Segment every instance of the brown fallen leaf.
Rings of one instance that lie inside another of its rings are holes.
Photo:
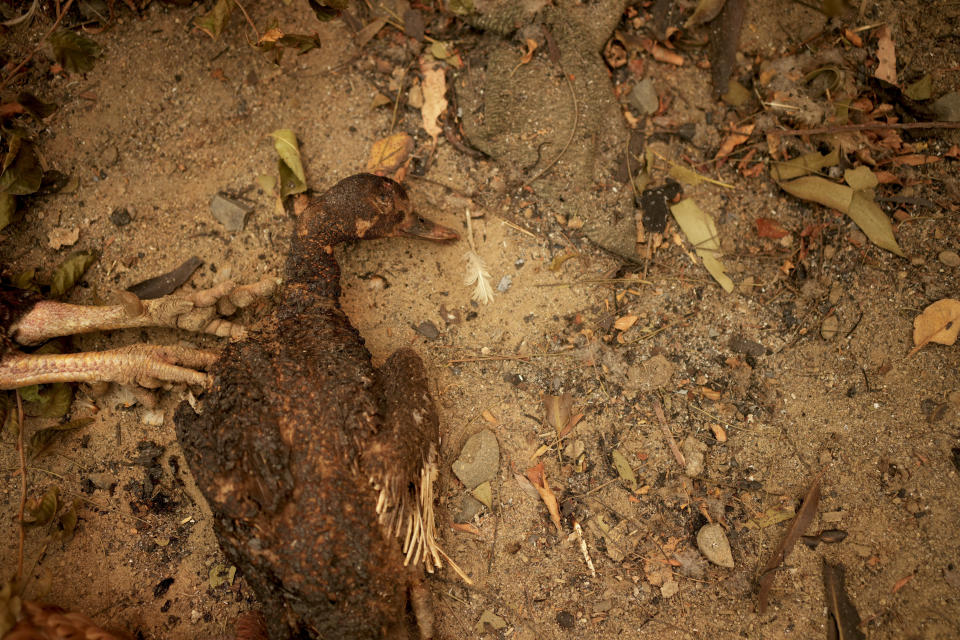
[[[804,498],[803,503],[787,530],[784,537],[767,562],[758,581],[759,587],[758,595],[759,611],[762,615],[766,610],[771,586],[776,573],[790,552],[797,541],[812,521],[819,503],[823,473],[822,471],[814,479]]]
[[[846,592],[844,581],[845,568],[841,565],[832,565],[824,559],[822,571],[828,615],[827,637],[836,640],[861,640],[866,636],[859,630],[860,618],[855,607],[850,601]]]
[[[913,339],[915,346],[908,354],[907,358],[913,355],[930,342],[947,345],[954,345],[960,333],[960,300],[950,299],[941,299],[926,307],[922,313],[914,319],[914,326]]]
[[[421,64],[421,71],[423,76],[422,89],[424,102],[421,111],[424,128],[435,144],[442,131],[441,125],[437,123],[438,117],[447,109],[445,70],[444,66],[440,63],[425,60]]]
[[[878,65],[874,73],[875,77],[893,84],[897,84],[896,59],[895,46],[888,26],[885,25],[876,31],[878,40],[877,47],[877,51]]]
[[[790,233],[785,229],[776,221],[770,218],[755,218],[755,223],[757,228],[758,236],[771,239],[779,240]]]
[[[536,489],[540,497],[545,504],[551,517],[553,523],[557,529],[558,533],[562,533],[562,528],[558,501],[556,496],[550,487],[546,478],[544,468],[544,464],[542,461],[537,465],[527,470],[526,476]]]
[[[724,158],[728,155],[738,146],[748,140],[755,127],[755,123],[750,123],[742,126],[730,128],[732,132],[727,136],[722,143],[714,159]]]
[[[413,139],[409,134],[402,132],[374,141],[366,167],[368,172],[402,181],[406,167],[415,145]]]
[[[511,75],[521,66],[529,63],[532,59],[534,53],[538,46],[535,40],[527,38],[526,41],[527,50],[522,57],[520,61],[511,73]]]
[[[614,323],[614,328],[620,331],[626,331],[636,323],[638,319],[637,315],[630,314],[618,317]]]

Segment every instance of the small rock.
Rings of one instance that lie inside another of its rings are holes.
[[[507,625],[505,620],[501,617],[497,615],[491,610],[487,609],[481,615],[474,630],[479,634],[485,633],[487,625],[493,630],[496,631],[506,628]]]
[[[430,321],[424,321],[415,327],[415,331],[429,340],[435,340],[439,337],[440,333],[437,327]]]
[[[164,415],[163,411],[156,410],[150,411],[149,410],[143,412],[141,416],[141,423],[148,426],[160,427],[164,424]]]
[[[657,112],[659,108],[659,99],[651,78],[644,78],[634,87],[629,95],[628,100],[629,104],[638,110],[642,115],[651,115]]]
[[[485,429],[471,436],[465,444],[457,460],[453,462],[452,469],[456,475],[468,490],[473,490],[484,482],[492,479],[497,473],[499,466],[499,446],[495,435],[489,430]]]
[[[836,315],[828,315],[822,322],[820,332],[822,337],[826,340],[831,340],[839,333],[839,321]]]
[[[675,580],[670,579],[664,583],[661,587],[661,594],[663,598],[670,598],[677,594],[679,590],[679,585]]]
[[[843,293],[843,288],[839,283],[834,283],[831,287],[828,297],[828,299],[831,305],[836,305],[840,299]]]
[[[700,551],[708,560],[714,564],[722,567],[731,568],[735,567],[729,542],[721,525],[716,523],[712,523],[704,526],[700,529],[697,535],[697,544]]]
[[[87,477],[96,489],[108,490],[112,485],[116,483],[116,478],[114,474],[103,472],[94,472],[87,475]]]
[[[704,453],[708,446],[694,437],[690,436],[684,440],[681,449],[686,463],[685,474],[691,478],[700,476],[704,469]]]
[[[835,523],[840,522],[843,518],[845,514],[843,511],[835,511],[831,512],[826,512],[821,515],[821,521],[825,523]]]
[[[132,220],[131,216],[127,208],[123,207],[114,208],[110,214],[109,219],[115,226],[120,227],[128,225]]]
[[[678,366],[661,354],[658,354],[648,359],[639,365],[633,365],[628,368],[627,373],[626,388],[630,391],[638,390],[643,391],[652,391],[666,386],[670,381]]]
[[[563,630],[570,630],[574,628],[575,624],[575,619],[572,613],[562,609],[561,611],[557,613],[556,618],[557,623]]]
[[[243,230],[248,215],[252,212],[254,207],[248,203],[240,200],[230,198],[218,193],[211,200],[210,206],[213,216],[224,225],[225,230],[229,232],[238,232]]]
[[[938,256],[939,261],[946,266],[951,267],[955,267],[960,266],[960,255],[954,251],[948,250],[944,250],[939,253]]]
[[[766,348],[760,343],[747,339],[741,335],[735,333],[730,339],[728,345],[731,350],[735,353],[757,357],[762,356],[766,354]]]
[[[602,613],[610,611],[612,609],[613,603],[612,599],[608,598],[605,598],[595,603],[593,609],[595,612]]]
[[[484,505],[470,494],[464,495],[460,510],[454,517],[454,522],[461,524],[472,522],[475,517],[483,510]]]
[[[512,281],[512,276],[508,274],[502,277],[496,288],[499,293],[504,293],[508,290],[511,285]]]
[[[940,121],[956,122],[960,122],[960,92],[951,92],[940,97],[930,105],[930,108]]]

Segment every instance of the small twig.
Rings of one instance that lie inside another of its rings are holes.
[[[254,23],[239,0],[234,0],[234,4],[238,7],[243,14],[247,22],[253,30],[255,34],[256,38],[256,43],[260,43],[260,36],[259,32]]]
[[[537,238],[537,235],[532,232],[506,220],[501,219],[501,223],[519,232],[529,235],[530,237]]]
[[[670,448],[676,460],[681,468],[686,468],[685,460],[679,448],[666,420],[662,407],[658,399],[654,399],[653,402],[654,409],[660,423],[661,429],[667,439]]]
[[[960,128],[960,122],[933,121],[935,122],[901,123],[893,123],[889,124],[879,123],[871,123],[804,129],[771,130],[763,133],[771,135],[786,136],[796,136],[826,134],[872,130],[896,129],[901,130],[926,129],[953,129]]]
[[[535,353],[512,356],[510,355],[503,355],[479,356],[470,358],[452,359],[446,361],[446,365],[461,363],[507,360],[514,361],[526,361],[531,358],[541,357],[570,356],[575,354],[571,350],[562,352],[551,352]]]
[[[20,62],[0,84],[0,90],[6,87],[23,67],[30,62],[42,45],[59,25],[68,10],[72,4],[74,0],[68,0],[63,7],[56,20],[50,28],[39,41],[32,51],[28,54],[24,60]]]
[[[20,464],[21,486],[21,496],[18,515],[19,538],[16,580],[18,584],[22,584],[25,537],[24,514],[27,491],[26,461],[23,436],[24,428],[24,417],[22,399],[18,390],[14,390],[17,403],[18,435],[18,451]]]

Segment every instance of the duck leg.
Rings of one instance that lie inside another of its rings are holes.
[[[151,327],[169,327],[239,339],[245,337],[246,333],[243,327],[221,318],[272,294],[277,285],[276,278],[267,278],[252,284],[239,286],[231,281],[224,282],[210,289],[198,291],[186,296],[167,296],[157,299],[140,301],[134,297],[126,304],[103,306],[86,306],[41,300],[9,327],[9,334],[15,342],[24,345],[36,345],[54,337],[119,329]]]
[[[228,281],[209,289],[195,292],[187,296],[168,296],[153,300],[132,299],[126,304],[103,306],[86,306],[39,300],[12,321],[8,329],[8,339],[23,345],[36,345],[54,337],[105,330],[151,327],[171,327],[241,340],[247,334],[243,327],[222,317],[272,294],[278,284],[274,278],[268,278],[252,284],[239,286]],[[70,354],[25,354],[12,349],[0,351],[0,389],[10,389],[33,384],[56,382],[115,382],[123,384],[136,383],[146,387],[157,387],[164,383],[207,384],[209,377],[196,369],[205,369],[217,360],[216,353],[180,346],[134,345],[108,351]]]

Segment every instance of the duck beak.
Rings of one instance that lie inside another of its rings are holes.
[[[451,241],[459,239],[459,234],[452,229],[423,218],[417,215],[413,215],[396,227],[395,235],[402,236],[416,237],[436,241]]]

